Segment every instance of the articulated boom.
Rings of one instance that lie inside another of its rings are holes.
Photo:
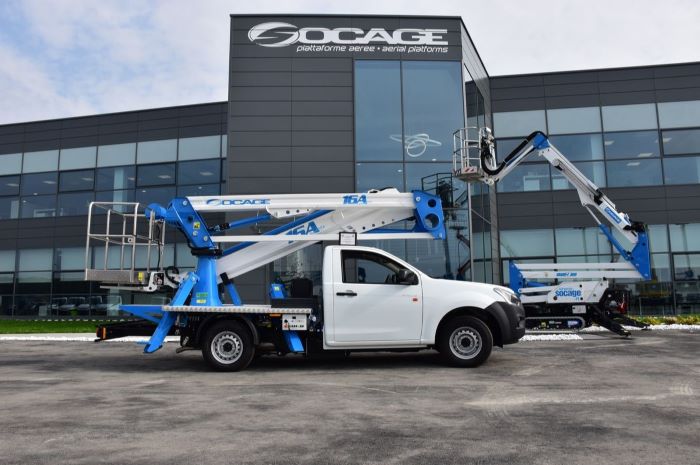
[[[611,263],[567,263],[521,264],[511,263],[509,267],[511,288],[520,295],[524,304],[569,305],[586,308],[586,304],[598,306],[610,293],[608,279],[614,278],[651,279],[651,268],[648,238],[644,224],[631,221],[626,214],[618,210],[613,202],[571,162],[551,144],[547,136],[539,131],[533,132],[499,163],[496,158],[495,141],[489,128],[481,128],[477,139],[469,140],[467,128],[455,132],[454,170],[455,176],[468,182],[477,181],[492,185],[505,177],[530,155],[534,153],[547,161],[568,180],[576,190],[581,204],[588,210],[601,231],[619,253],[623,261]],[[610,226],[603,223],[602,219],[606,220],[617,232],[634,246],[629,250],[624,247],[612,233]],[[553,286],[531,280],[542,279],[559,282]],[[596,281],[577,281],[582,279]]]
[[[153,292],[165,286],[176,288],[177,292],[169,305],[121,305],[121,309],[156,324],[156,329],[146,346],[145,352],[157,351],[179,317],[185,319],[191,313],[211,313],[222,314],[309,313],[309,309],[277,308],[261,305],[243,305],[231,279],[320,241],[337,241],[354,243],[358,240],[397,239],[446,239],[441,198],[424,192],[400,193],[395,188],[364,193],[327,194],[252,195],[174,198],[167,207],[152,203],[145,209],[147,232],[139,233],[138,204],[94,204],[108,213],[93,219],[91,204],[86,251],[86,279],[107,282],[109,287],[125,287],[135,290]],[[173,226],[186,236],[193,255],[197,257],[197,266],[194,272],[171,275],[162,266],[144,271],[135,269],[139,250],[157,250],[162,258],[163,225]],[[208,227],[201,214],[206,212],[255,212],[255,216]],[[261,234],[225,235],[226,231],[286,218],[292,221]],[[89,256],[93,240],[104,243],[104,268],[91,268]],[[224,284],[234,305],[222,305],[218,290],[218,283]],[[390,229],[389,225],[403,220],[414,221],[413,229]],[[110,224],[111,218],[124,217],[118,212],[126,208],[132,212],[116,228]],[[120,267],[110,266],[110,248],[117,248]],[[93,223],[101,224],[106,216],[106,229],[104,233],[95,233]],[[229,248],[220,248],[222,243],[237,243]]]

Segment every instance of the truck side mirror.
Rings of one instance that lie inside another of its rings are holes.
[[[411,285],[417,284],[418,282],[417,276],[411,271],[407,269],[400,269],[397,273],[397,280],[398,284]]]

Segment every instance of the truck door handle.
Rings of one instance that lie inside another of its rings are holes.
[[[357,293],[353,291],[349,290],[345,292],[337,292],[336,295],[339,296],[347,296],[352,297],[357,296]]]

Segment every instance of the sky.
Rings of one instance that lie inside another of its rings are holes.
[[[391,1],[387,0],[274,0],[222,1],[162,0],[1,0],[0,5],[0,124],[227,100],[229,13],[270,14],[280,13],[426,15],[462,16],[490,76],[570,70],[700,61],[700,2],[696,0],[530,0],[430,0]]]

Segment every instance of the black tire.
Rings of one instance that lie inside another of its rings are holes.
[[[206,332],[202,346],[202,353],[205,360],[211,367],[219,371],[238,371],[246,368],[251,362],[255,354],[255,348],[253,344],[253,339],[248,328],[238,321],[227,320],[214,323]]]
[[[452,318],[443,325],[438,335],[437,348],[445,362],[449,365],[457,367],[476,367],[482,364],[488,359],[493,347],[493,336],[487,325],[480,319],[469,316],[457,316]]]

